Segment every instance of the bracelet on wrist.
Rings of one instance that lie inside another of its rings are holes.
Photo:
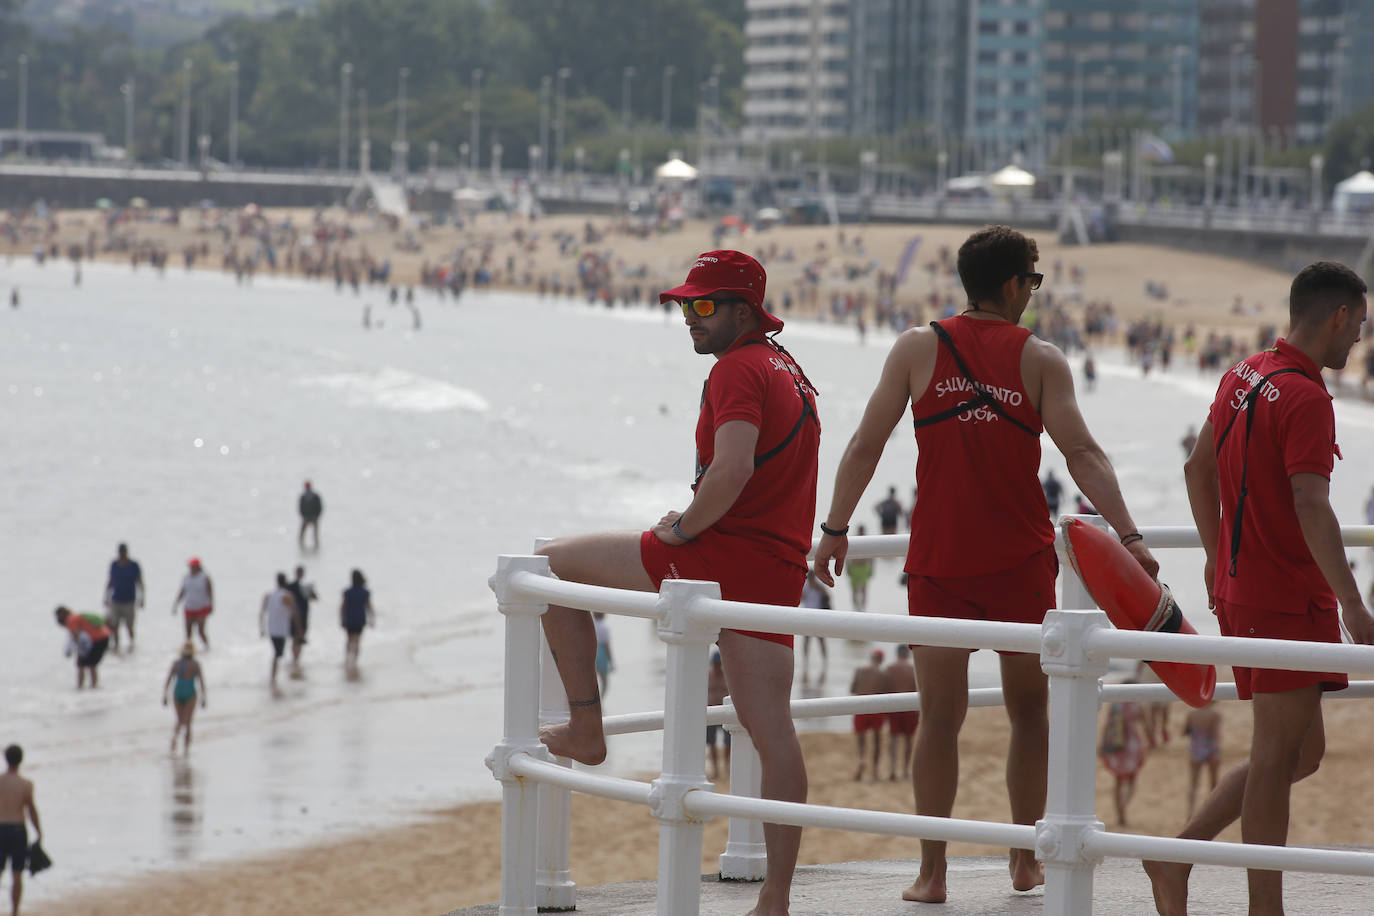
[[[684,541],[689,541],[693,539],[683,532],[680,527],[680,517],[677,521],[676,519],[670,528],[673,533]]]
[[[842,537],[848,534],[849,528],[849,524],[839,529],[832,529],[822,522],[819,527],[824,534],[834,537]]]
[[[1123,546],[1127,546],[1132,543],[1144,540],[1143,535],[1136,531],[1120,536],[1120,541]]]

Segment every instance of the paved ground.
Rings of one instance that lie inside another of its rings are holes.
[[[1042,892],[1019,894],[1009,888],[1005,858],[981,857],[952,860],[950,867],[950,901],[936,908],[901,901],[900,894],[915,874],[912,861],[872,861],[799,868],[792,897],[792,914],[887,916],[912,916],[918,912],[937,916],[1012,916],[1042,912]],[[1285,875],[1285,902],[1289,914],[1321,914],[1325,916],[1365,916],[1374,911],[1374,879],[1297,873]],[[1136,861],[1108,859],[1095,871],[1095,914],[1102,916],[1135,916],[1154,912],[1150,886]],[[1199,865],[1192,876],[1189,913],[1195,916],[1245,913],[1246,907],[1245,877],[1243,871]],[[600,916],[642,916],[655,912],[655,885],[651,881],[578,889],[577,911]],[[753,903],[758,885],[719,881],[710,875],[703,878],[700,914],[708,916],[744,914]],[[453,911],[450,916],[495,916],[500,908],[495,904]]]

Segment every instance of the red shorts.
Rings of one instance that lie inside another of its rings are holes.
[[[1310,603],[1305,610],[1297,612],[1276,611],[1227,602],[1217,598],[1215,611],[1222,635],[1255,638],[1337,643],[1342,641],[1338,610],[1322,608]],[[1256,668],[1233,666],[1239,699],[1251,699],[1254,693],[1280,693],[1318,684],[1323,691],[1344,689],[1348,684],[1348,674]]]
[[[871,713],[867,714],[858,714],[854,715],[854,733],[859,734],[870,731],[876,731],[880,732],[887,714],[881,713]]]
[[[669,546],[650,531],[641,533],[641,563],[657,589],[664,579],[690,579],[719,582],[723,600],[786,606],[799,606],[806,575],[805,568],[747,548],[748,544],[737,538],[725,538],[708,530],[682,546]],[[793,635],[737,630],[740,634],[793,647]]]
[[[890,735],[915,735],[919,722],[919,712],[915,710],[902,711],[887,713]]]
[[[198,609],[192,609],[188,608],[184,609],[184,617],[188,620],[195,620],[207,618],[211,614],[212,610],[211,606],[206,607]]]
[[[1046,611],[1056,606],[1055,586],[1059,565],[1054,548],[1048,545],[1015,567],[990,574],[961,577],[936,577],[910,574],[907,581],[909,614],[921,617],[943,617],[970,620],[1042,624]],[[1024,654],[998,651],[1005,655]]]

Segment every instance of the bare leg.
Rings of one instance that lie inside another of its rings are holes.
[[[718,641],[731,696],[744,727],[748,730],[758,752],[761,769],[761,797],[796,802],[806,801],[808,787],[804,761],[788,707],[793,679],[793,654],[790,647],[724,630]],[[789,905],[790,889],[801,840],[802,828],[764,823],[764,831],[767,859],[765,878],[753,914],[787,914]]]
[[[1214,789],[1189,819],[1180,833],[1179,838],[1211,840],[1242,815],[1242,806],[1247,794],[1251,761],[1247,759],[1228,770]],[[1152,883],[1157,912],[1163,916],[1185,916],[1187,909],[1188,878],[1192,866],[1188,864],[1157,861],[1143,861],[1143,866]],[[1296,782],[1316,771],[1325,748],[1319,705],[1303,740],[1291,782]],[[1252,742],[1252,755],[1260,737],[1275,725],[1265,713],[1271,704],[1262,702],[1254,708],[1255,736]],[[1262,695],[1255,697],[1290,697],[1305,691],[1294,691],[1286,694]],[[1282,713],[1275,718],[1286,720],[1292,717]],[[1289,793],[1285,790],[1282,794],[1286,800]]]
[[[875,782],[880,780],[880,762],[882,750],[882,732],[881,725],[873,730],[873,744],[871,761],[872,767],[872,775]]]
[[[18,871],[12,871],[12,888],[11,892],[12,908],[12,916],[18,916],[22,897],[23,885],[22,872]]]
[[[1202,763],[1198,761],[1190,759],[1189,764],[1190,768],[1189,779],[1189,790],[1187,808],[1187,813],[1190,817],[1196,805],[1196,796],[1200,780]],[[1212,788],[1215,789],[1215,768],[1213,768]]]
[[[855,775],[855,781],[861,781],[863,776],[867,754],[866,741],[867,731],[856,731],[857,753],[857,757],[858,763]]]
[[[545,635],[555,660],[569,703],[570,718],[568,723],[541,730],[540,738],[556,756],[567,757],[589,765],[599,764],[606,757],[597,674],[595,670],[596,638],[589,612],[551,605],[542,618]],[[639,533],[621,532],[554,539],[537,552],[549,558],[551,571],[561,579],[602,586],[650,591],[654,588],[640,558]]]
[[[208,637],[206,631],[206,617],[200,617],[195,621],[197,631],[204,646],[207,650],[209,646]],[[189,630],[186,638],[190,638]]]
[[[1049,735],[1047,678],[1041,670],[1039,657],[1031,655],[1005,655],[1000,658],[1005,707],[1011,724],[1006,778],[1014,824],[1032,825],[1043,816],[1046,803]],[[1013,888],[1019,891],[1029,890],[1044,883],[1043,866],[1035,859],[1033,850],[1011,849],[1009,863]]]
[[[968,702],[967,673],[969,650],[931,647],[914,647],[913,654],[922,707],[913,756],[913,783],[916,811],[921,815],[950,817],[957,790],[959,766],[957,739],[966,715]],[[946,842],[922,839],[920,869],[917,880],[901,895],[904,900],[937,903],[946,900]]]

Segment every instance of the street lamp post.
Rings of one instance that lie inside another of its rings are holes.
[[[663,94],[662,105],[663,109],[662,122],[662,128],[665,133],[670,130],[671,118],[671,81],[676,69],[674,65],[669,64],[664,66],[663,73]]]
[[[179,154],[179,163],[184,168],[189,165],[191,87],[193,62],[188,58],[183,60],[182,70],[183,74],[182,99],[180,113]]]
[[[571,73],[571,69],[567,67],[561,67],[557,72],[555,116],[555,155],[554,168],[556,179],[561,182],[562,176],[562,158],[565,135],[565,82]]]
[[[498,140],[492,143],[491,157],[492,156],[491,166],[492,178],[494,182],[499,182],[500,178],[501,161],[503,152],[503,146]]]
[[[134,108],[135,84],[132,75],[121,86],[121,93],[124,99],[125,131],[125,161],[131,164],[135,160],[134,141]]]
[[[229,165],[234,168],[238,163],[238,116],[239,94],[239,62],[235,60],[230,63],[230,72],[231,82],[230,86],[228,143]]]
[[[404,181],[408,171],[408,155],[409,145],[406,138],[406,84],[409,73],[408,68],[403,67],[398,70],[398,92],[396,137],[392,145],[392,171],[395,178],[400,181]]]
[[[1318,153],[1313,155],[1310,160],[1311,178],[1310,177],[1309,205],[1314,215],[1322,212],[1324,205],[1323,197],[1324,191],[1322,181],[1324,162],[1323,154]]]
[[[21,159],[25,156],[27,143],[27,76],[28,54],[21,54],[18,59],[19,67],[19,77],[18,86],[19,90],[18,107],[18,148]]]
[[[359,169],[361,174],[366,175],[370,172],[370,140],[368,134],[367,118],[368,104],[368,95],[366,89],[360,88],[359,93],[359,132],[360,140]]]
[[[434,140],[430,140],[427,144],[428,161],[427,172],[429,178],[432,183],[437,171],[439,144]]]
[[[338,169],[340,173],[346,173],[348,162],[348,139],[350,92],[350,79],[353,68],[352,63],[346,62],[340,66],[340,112]]]
[[[623,68],[622,89],[621,127],[623,131],[629,129],[631,117],[631,83],[636,71],[634,66],[627,66]]]
[[[542,173],[547,171],[547,159],[549,147],[548,131],[549,132],[552,83],[552,77],[547,75],[541,78],[540,101],[539,151],[537,163],[538,171]]]
[[[472,73],[472,105],[469,147],[472,158],[469,166],[475,173],[479,166],[480,160],[480,88],[483,72],[482,68],[473,68]]]

